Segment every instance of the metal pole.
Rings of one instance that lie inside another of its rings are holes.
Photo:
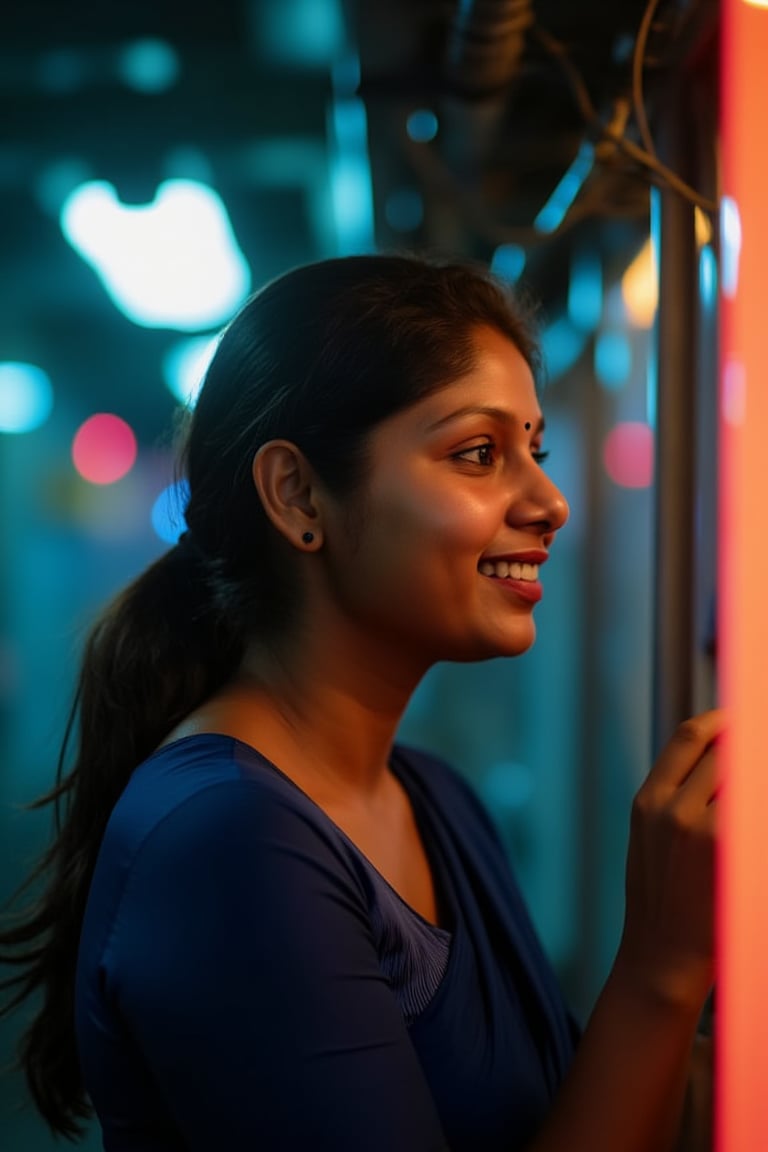
[[[697,278],[694,207],[674,191],[664,190],[660,195],[660,221],[658,250],[659,298],[657,337],[658,364],[656,404],[657,433],[656,447],[654,603],[652,740],[655,755],[680,722],[693,712],[693,666],[695,587],[694,538],[696,450],[696,424],[695,393]],[[692,134],[684,86],[677,84],[666,94],[663,123],[659,136],[659,152],[665,164],[685,177],[693,167],[691,151]]]

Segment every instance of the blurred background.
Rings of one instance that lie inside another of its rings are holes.
[[[548,373],[542,395],[552,476],[569,497],[572,513],[548,565],[536,647],[520,660],[435,668],[421,685],[402,724],[402,738],[442,753],[475,784],[499,827],[543,939],[576,1014],[584,1019],[609,967],[621,927],[629,806],[671,721],[715,699],[714,596],[716,295],[722,261],[716,224],[718,3],[712,0],[272,0],[111,0],[4,0],[0,22],[0,897],[12,893],[47,839],[51,814],[21,810],[52,783],[83,633],[103,602],[179,536],[172,436],[179,413],[193,402],[218,332],[250,292],[292,265],[327,256],[372,250],[413,249],[483,261],[537,302]],[[22,1078],[10,1073],[0,1080],[0,1145],[9,1152],[51,1149],[53,1140],[25,1102]],[[10,1059],[24,1013],[0,1026],[0,1060]]]

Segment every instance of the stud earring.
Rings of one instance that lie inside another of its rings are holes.
[[[313,542],[314,538],[314,534],[310,531],[305,531],[302,536],[302,540],[305,544],[309,544]]]

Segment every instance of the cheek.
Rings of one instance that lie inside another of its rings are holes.
[[[468,610],[468,598],[477,595],[478,559],[498,533],[498,516],[490,515],[486,503],[466,496],[433,491],[421,493],[418,502],[406,492],[388,493],[388,498],[371,505],[370,516],[356,567],[361,594],[384,605],[397,606],[400,614],[404,611],[412,621],[445,614],[457,619]]]
[[[479,494],[460,492],[447,492],[441,487],[429,487],[415,482],[389,494],[379,502],[372,527],[374,534],[385,533],[404,550],[411,548],[426,560],[432,555],[459,558],[464,554],[479,556],[498,532],[503,509],[488,498],[481,499]]]

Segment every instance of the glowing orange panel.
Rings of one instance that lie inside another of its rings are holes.
[[[768,1148],[768,724],[768,373],[768,215],[768,7],[743,0],[723,0],[722,96],[721,327],[722,368],[720,398],[721,473],[719,571],[719,647],[721,698],[731,709],[732,721],[724,756],[725,784],[721,805],[724,838],[719,869],[719,975],[716,1012],[718,1051],[716,1099],[717,1152],[758,1152]]]

